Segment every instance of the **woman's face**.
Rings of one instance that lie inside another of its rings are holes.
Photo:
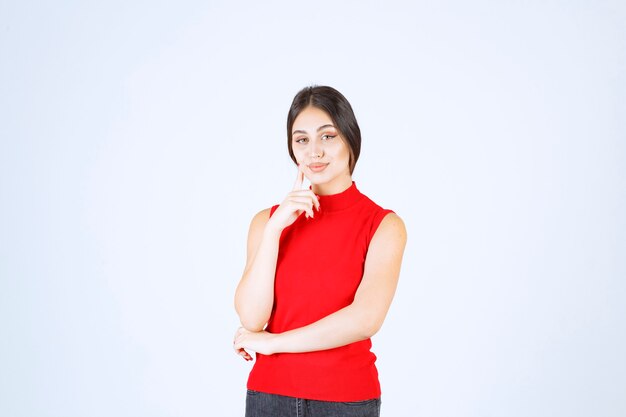
[[[329,115],[324,111],[316,107],[310,106],[301,111],[294,121],[292,129],[292,149],[297,161],[302,167],[304,173],[311,183],[314,189],[327,194],[338,193],[351,185],[351,177],[349,167],[350,152],[346,143],[339,133]]]

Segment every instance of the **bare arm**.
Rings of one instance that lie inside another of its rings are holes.
[[[272,309],[274,293],[274,279],[280,234],[280,230],[276,231],[266,226],[270,213],[270,208],[256,214],[252,220],[249,230],[247,248],[247,260],[242,277],[235,294],[235,307],[243,327],[251,331],[261,331],[268,320]]]
[[[235,339],[235,349],[248,349],[265,354],[284,352],[303,352],[330,349],[366,339],[374,335],[381,327],[394,295],[397,286],[402,258],[406,242],[406,230],[403,222],[396,214],[390,213],[383,219],[370,243],[365,263],[364,274],[352,304],[312,324],[279,334],[272,334],[265,332],[251,332],[245,329],[239,329]]]
[[[269,320],[274,302],[274,281],[280,236],[283,229],[293,223],[299,215],[305,212],[307,216],[313,217],[313,206],[319,207],[319,202],[311,190],[301,190],[304,174],[298,169],[298,175],[293,189],[270,218],[270,209],[264,210],[255,215],[250,225],[247,248],[247,259],[243,274],[235,293],[235,308],[239,316],[243,328],[253,332],[261,331]]]

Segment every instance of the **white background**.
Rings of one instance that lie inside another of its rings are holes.
[[[409,235],[398,293],[382,330],[373,340],[383,389],[383,416],[626,416],[626,5],[620,1],[431,1],[201,2],[183,1],[35,2],[1,1],[0,14],[0,416],[242,416],[249,364],[231,352],[232,335],[238,323],[232,304],[234,290],[243,268],[248,224],[255,212],[281,201],[296,175],[287,154],[285,125],[288,108],[296,91],[309,84],[333,85],[351,101],[363,133],[363,151],[354,178],[362,192],[404,218]]]

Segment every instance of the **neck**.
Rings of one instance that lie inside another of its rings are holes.
[[[316,184],[311,185],[312,190],[315,194],[323,196],[324,195],[331,195],[340,193],[344,191],[349,188],[352,184],[352,179],[350,175],[337,178],[332,181],[326,183]]]

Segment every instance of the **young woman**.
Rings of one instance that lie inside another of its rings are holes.
[[[295,97],[288,114],[287,129],[289,154],[298,167],[294,187],[281,203],[255,215],[249,229],[246,266],[235,295],[235,306],[242,325],[235,333],[234,350],[246,360],[252,360],[249,350],[256,352],[256,361],[249,377],[246,404],[246,417],[317,416],[379,416],[381,392],[370,339],[381,327],[396,289],[406,238],[404,223],[394,212],[382,208],[359,191],[351,177],[360,152],[360,130],[350,105],[343,95],[331,87],[316,86],[304,88]],[[311,182],[311,188],[303,189],[304,176]]]

